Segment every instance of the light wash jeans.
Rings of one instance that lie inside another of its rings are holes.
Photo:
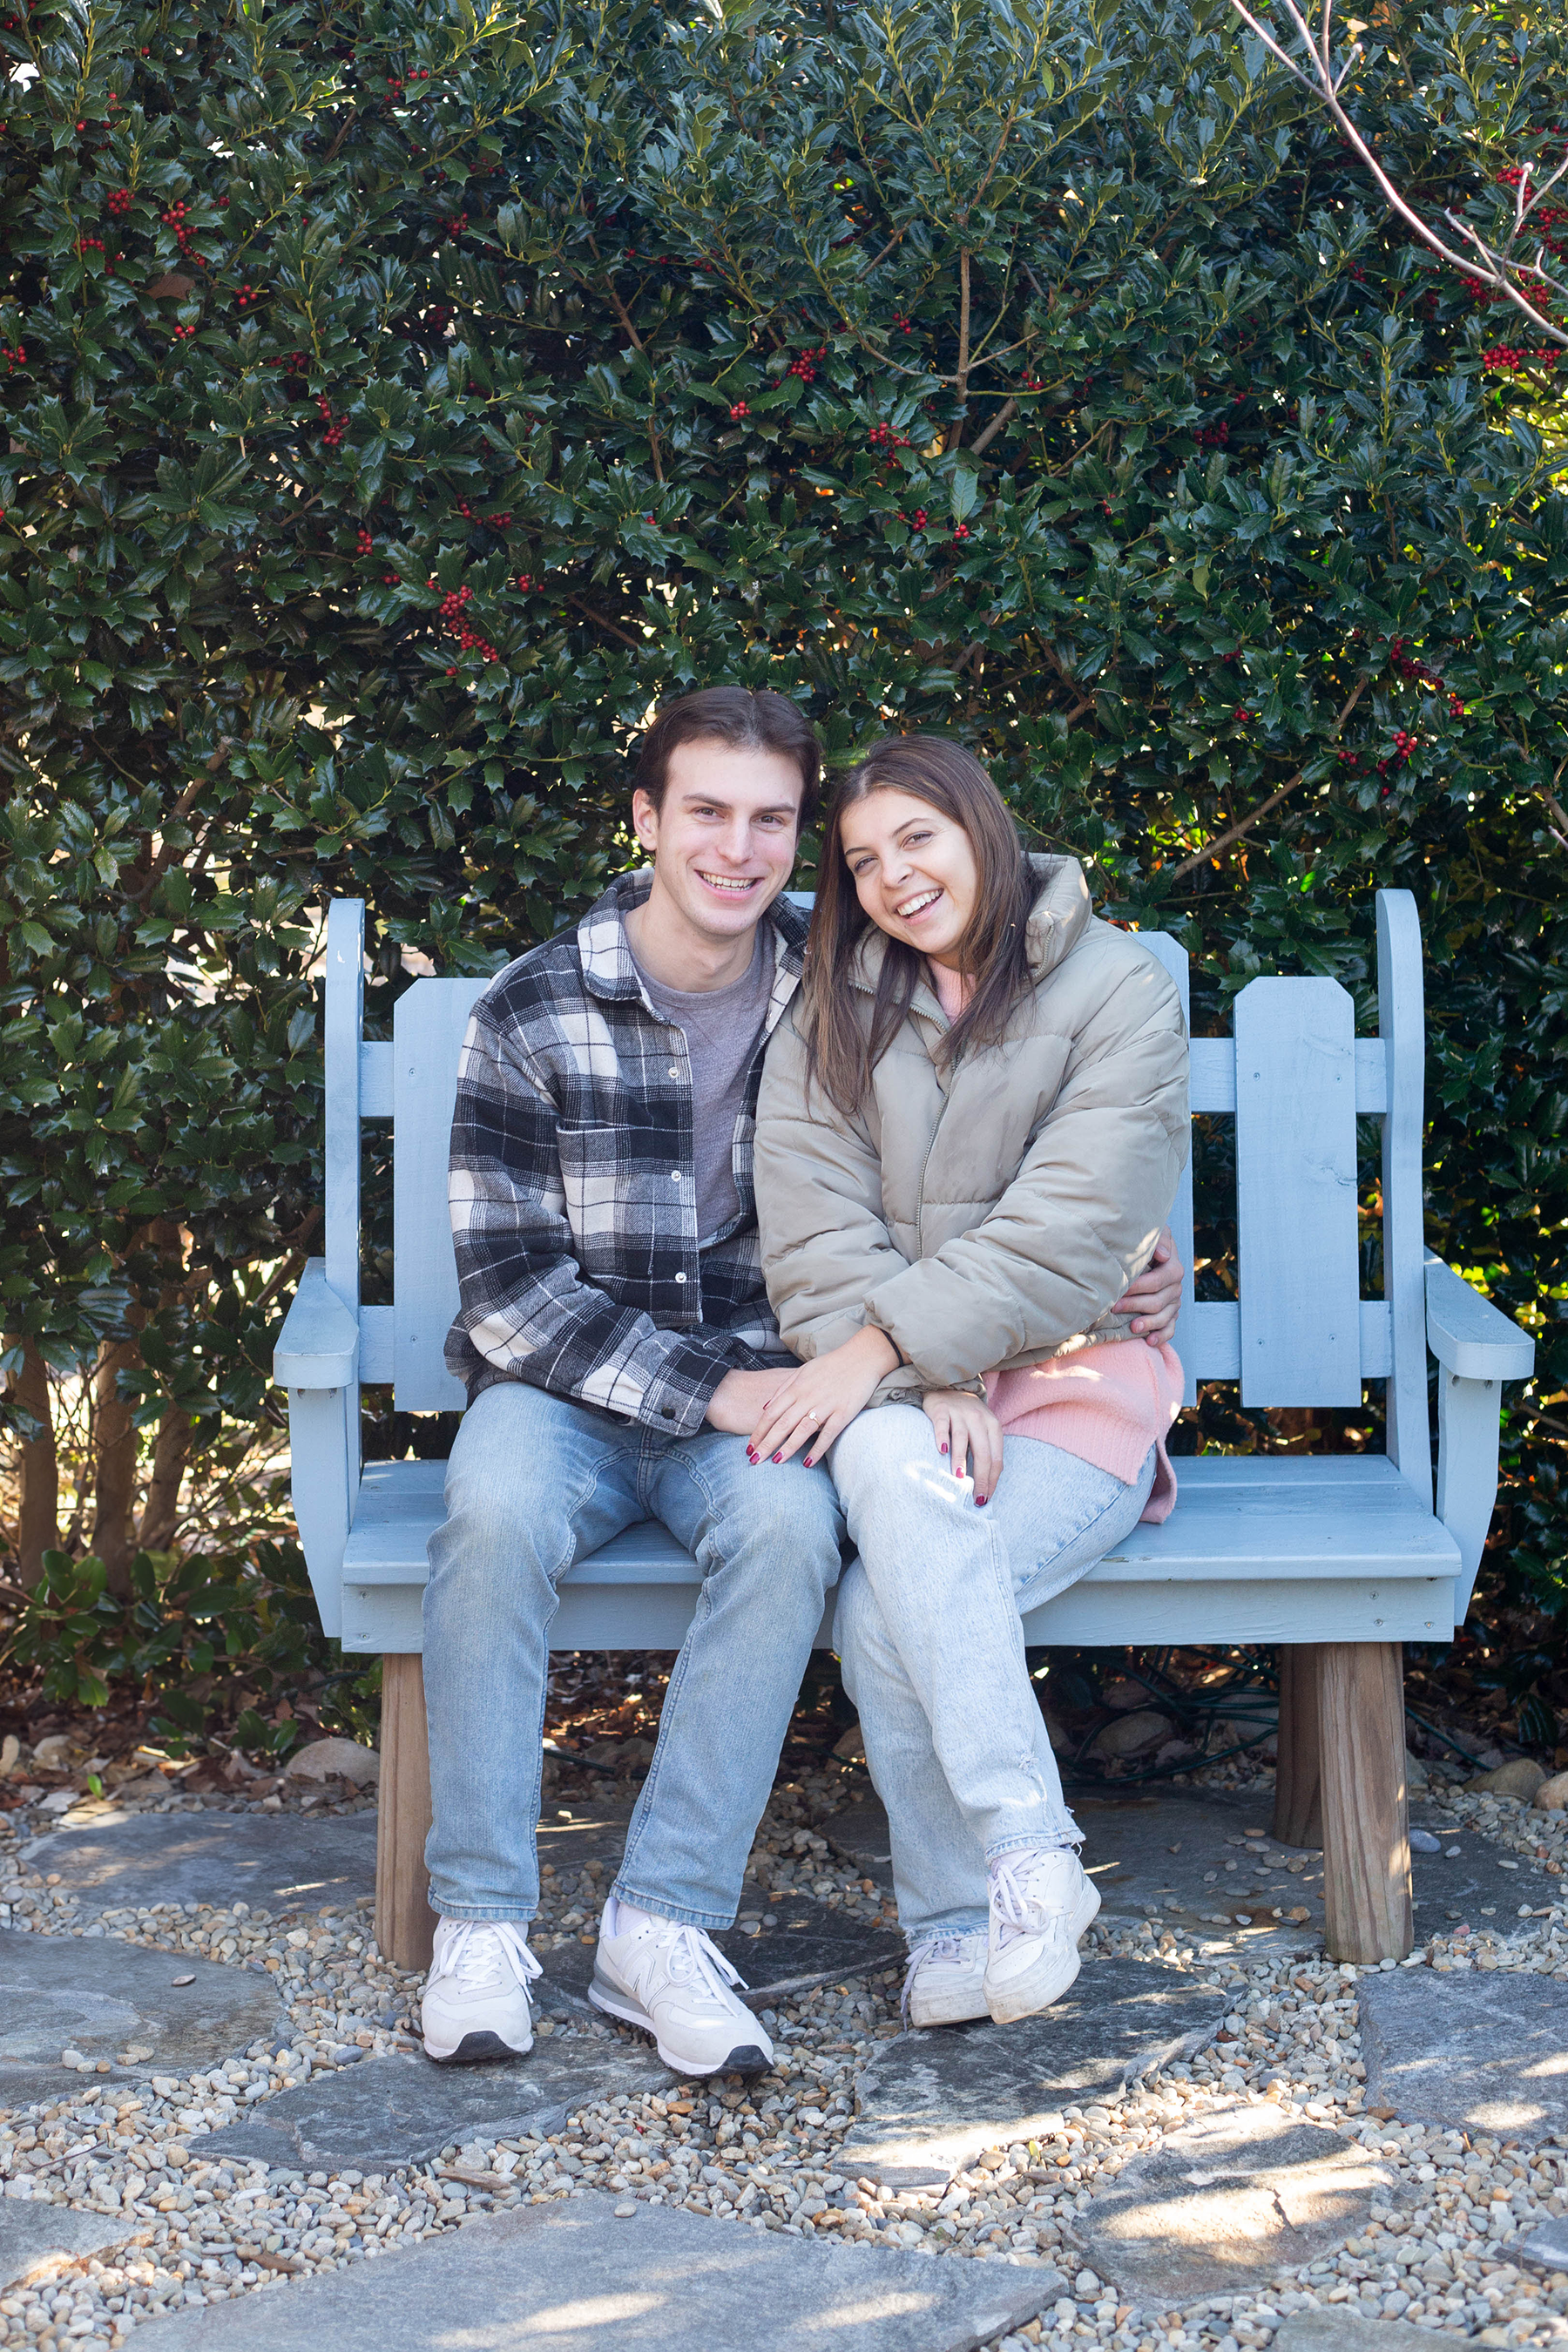
[[[839,1437],[829,1458],[858,1559],[842,1578],[834,1631],[847,1690],[858,1707],[870,1775],[888,1811],[898,1914],[909,1939],[986,1927],[988,1916],[987,1860],[1014,1848],[1079,1842],[1027,1667],[1020,1615],[1067,1588],[1128,1534],[1140,1518],[1154,1477],[1153,1450],[1131,1485],[1039,1439],[1006,1437],[1002,1475],[991,1501],[977,1507],[971,1477],[955,1478],[921,1410],[889,1404],[862,1412]]]
[[[431,1539],[423,1623],[434,1822],[426,1848],[432,1908],[449,1918],[528,1921],[539,1908],[537,1852],[549,1637],[560,1578],[578,1559],[640,1519],[658,1518],[694,1556],[704,1576],[694,1620],[668,1685],[655,1754],[632,1819],[615,1893],[653,1914],[710,1930],[733,1922],[752,1835],[764,1807],[810,1649],[840,1567],[841,1514],[826,1468],[748,1464],[745,1438],[712,1432],[668,1437],[516,1381],[485,1390],[461,1421],[446,1476],[447,1521]]]

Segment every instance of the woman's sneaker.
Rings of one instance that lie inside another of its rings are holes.
[[[525,1927],[520,1923],[441,1918],[435,1931],[433,1959],[420,2009],[425,2053],[439,2063],[475,2063],[524,2055],[531,2049],[533,2038],[528,1982],[542,1973],[538,1960],[527,1947]]]
[[[989,2014],[998,2022],[1013,2021],[1046,2009],[1071,1986],[1079,1972],[1079,1940],[1100,1908],[1099,1895],[1072,1849],[1032,1847],[1007,1852],[990,1864],[990,1937],[984,1988]]]
[[[589,1999],[602,2011],[653,2033],[661,2060],[680,2076],[721,2073],[762,2074],[773,2063],[773,2047],[764,2029],[729,1989],[743,1980],[702,1931],[647,1914],[611,1896],[603,1914]]]
[[[984,1929],[961,1933],[935,1934],[917,1941],[911,1948],[902,1999],[902,2013],[909,2025],[922,2028],[981,2018],[989,2013],[984,1986],[988,1940]]]

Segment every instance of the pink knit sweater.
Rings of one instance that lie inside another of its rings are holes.
[[[1142,1519],[1158,1524],[1169,1517],[1176,1497],[1176,1482],[1165,1445],[1166,1433],[1182,1408],[1184,1369],[1169,1344],[1152,1349],[1140,1338],[1095,1344],[1027,1368],[986,1375],[986,1397],[1005,1434],[1040,1438],[1103,1469],[1126,1484],[1136,1479],[1152,1444],[1158,1454],[1155,1479]]]

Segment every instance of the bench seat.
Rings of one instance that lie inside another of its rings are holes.
[[[1163,1526],[1143,1525],[1075,1586],[1025,1620],[1031,1644],[1118,1645],[1134,1640],[1173,1643],[1447,1640],[1454,1621],[1454,1581],[1462,1575],[1458,1545],[1384,1455],[1315,1458],[1201,1456],[1179,1461],[1180,1506]],[[367,1463],[343,1561],[343,1648],[350,1653],[419,1652],[427,1541],[442,1520],[442,1462]],[[660,1525],[647,1521],[626,1531],[564,1577],[551,1643],[555,1649],[679,1648],[691,1619],[700,1578],[694,1562]],[[831,1642],[831,1608],[817,1636],[820,1647]]]

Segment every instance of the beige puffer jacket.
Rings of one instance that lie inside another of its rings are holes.
[[[1082,867],[1072,858],[1032,858],[1041,887],[1027,928],[1034,986],[998,1046],[969,1054],[944,1074],[931,1057],[947,1020],[929,986],[919,986],[908,1018],[877,1068],[859,1115],[847,1119],[815,1086],[806,1103],[805,1049],[793,1015],[776,1029],[763,1068],[756,1137],[756,1189],[766,1284],[786,1345],[806,1360],[841,1343],[868,1322],[887,1331],[908,1360],[879,1387],[877,1401],[1039,1360],[1083,1341],[1125,1335],[1127,1322],[1106,1312],[1151,1256],[1189,1148],[1186,1037],[1174,983],[1138,940],[1093,918]],[[873,929],[861,945],[855,982],[868,1023],[885,939]]]

